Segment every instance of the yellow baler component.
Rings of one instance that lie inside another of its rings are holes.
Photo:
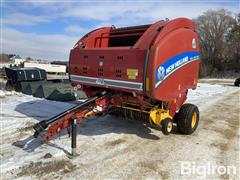
[[[146,91],[149,91],[150,89],[150,84],[148,76],[146,79]]]
[[[162,125],[161,126],[161,121],[167,118],[173,119],[172,118],[170,115],[168,110],[161,109],[157,108],[152,109],[149,113],[150,117],[149,115],[149,120],[152,125],[153,123],[158,126],[161,127]]]
[[[88,117],[92,115],[94,112],[92,111],[87,112],[84,116],[84,117]]]
[[[197,114],[198,113],[194,112],[192,118],[191,127],[194,128],[196,124],[197,120]]]

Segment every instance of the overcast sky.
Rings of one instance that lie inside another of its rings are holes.
[[[100,27],[112,25],[119,27],[123,26],[147,24],[152,23],[158,20],[167,18],[172,19],[178,17],[182,17],[195,18],[204,12],[209,9],[219,9],[224,8],[234,13],[240,12],[240,4],[239,0],[201,0],[191,1],[187,0],[183,1],[179,0],[143,1],[113,1],[78,1],[74,0],[70,1],[52,0],[9,0],[1,1],[1,53],[11,53],[18,54],[23,57],[29,56],[36,59],[55,60],[68,60],[69,52],[77,40],[83,35],[89,31]]]

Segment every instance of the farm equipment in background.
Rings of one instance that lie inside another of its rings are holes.
[[[157,126],[161,127],[163,134],[167,135],[171,133],[173,126],[175,122],[180,132],[184,134],[190,134],[194,132],[198,126],[199,116],[198,108],[192,104],[183,104],[187,97],[188,89],[194,89],[197,87],[199,63],[199,55],[198,38],[193,21],[185,18],[180,18],[172,20],[162,20],[152,24],[120,28],[113,27],[108,27],[100,28],[90,32],[81,38],[70,52],[69,69],[69,77],[72,85],[84,91],[88,97],[88,100],[81,104],[48,120],[40,122],[34,126],[36,138],[43,131],[47,129],[44,135],[45,141],[64,129],[79,122],[84,118],[105,113],[109,113],[115,115],[135,119],[144,119]]]
[[[55,79],[47,80],[47,75],[45,70],[37,68],[22,68],[16,67],[18,68],[5,68],[6,75],[7,77],[7,81],[5,89],[9,91],[15,90],[17,92],[22,92],[23,94],[32,95],[35,97],[49,99],[47,100],[64,101],[72,101],[80,99],[87,98],[86,97],[83,92],[78,91],[73,88],[70,83],[69,79]]]
[[[235,86],[240,86],[240,78],[237,78],[234,83]]]
[[[5,68],[5,72],[7,77],[6,90],[11,90],[15,89],[15,86],[20,82],[24,82],[29,81],[27,82],[39,81],[46,80],[47,78],[46,71],[41,69],[35,68]]]

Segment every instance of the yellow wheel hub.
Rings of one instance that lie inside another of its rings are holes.
[[[167,126],[167,131],[169,132],[173,131],[172,130],[173,125],[172,122],[169,122]]]
[[[191,127],[194,128],[196,124],[197,120],[197,114],[198,113],[194,112],[192,118]]]
[[[162,109],[158,108],[154,108],[148,113],[150,114],[149,119],[151,124],[154,124],[160,127],[161,127],[161,123],[164,119],[168,118],[172,119],[172,118],[169,113],[169,111]]]

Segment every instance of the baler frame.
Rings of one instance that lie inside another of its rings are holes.
[[[149,114],[148,118],[144,118],[152,124],[162,127],[162,121],[167,118],[173,119],[174,114],[171,114],[171,112],[176,112],[175,106],[169,106],[168,102],[160,102],[158,101],[153,104],[148,100],[150,99],[143,96],[138,96],[138,99],[125,94],[117,93],[113,91],[108,92],[104,91],[103,92],[99,92],[96,96],[57,115],[53,117],[48,120],[42,121],[38,123],[34,126],[35,132],[34,137],[38,137],[38,135],[48,127],[47,131],[42,135],[44,142],[48,142],[49,139],[54,136],[58,133],[72,125],[72,119],[76,119],[77,123],[84,119],[89,117],[107,112],[109,113],[108,110],[111,109],[112,113],[116,111],[116,107],[117,108],[128,110],[127,109],[137,112]],[[128,117],[125,112],[125,117]]]

